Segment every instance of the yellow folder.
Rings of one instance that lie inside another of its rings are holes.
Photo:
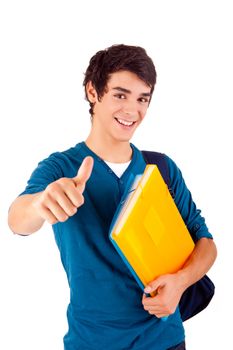
[[[120,203],[112,222],[110,229],[110,239],[120,255],[129,268],[135,278],[142,289],[151,281],[164,274],[177,272],[183,265],[194,249],[194,243],[187,228],[163,179],[156,165],[147,165],[143,174],[137,179],[124,197],[123,203]]]

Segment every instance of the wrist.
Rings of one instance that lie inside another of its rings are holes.
[[[190,280],[188,272],[187,273],[186,269],[182,269],[178,271],[176,275],[177,275],[177,282],[179,287],[182,291],[183,292],[192,284]]]

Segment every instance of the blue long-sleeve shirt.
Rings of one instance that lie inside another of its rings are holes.
[[[56,242],[59,249],[62,263],[66,272],[70,289],[70,302],[67,313],[69,329],[64,338],[65,350],[87,349],[92,350],[108,349],[115,350],[164,350],[183,341],[184,337],[184,330],[179,312],[179,308],[164,322],[145,311],[142,305],[142,291],[109,240],[109,229],[112,219],[126,187],[129,176],[143,173],[146,165],[141,153],[135,146],[131,144],[133,152],[132,161],[119,179],[108,165],[86,146],[84,141],[66,151],[54,153],[40,163],[33,173],[23,194],[37,193],[44,190],[48,184],[62,177],[67,177],[71,178],[75,176],[85,156],[92,156],[94,160],[93,171],[84,191],[85,203],[78,210],[76,214],[63,223],[56,223],[53,227]],[[205,237],[212,238],[205,223],[204,219],[196,208],[190,193],[185,184],[180,171],[174,162],[166,156],[170,173],[171,187],[175,194],[175,202],[190,232],[195,240]]]

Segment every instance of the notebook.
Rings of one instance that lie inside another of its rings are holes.
[[[194,249],[194,243],[187,228],[163,179],[157,166],[149,164],[142,175],[136,177],[133,183],[123,196],[114,216],[110,228],[109,237],[117,251],[130,270],[132,274],[142,289],[150,282],[159,276],[164,274],[177,272],[184,264]]]

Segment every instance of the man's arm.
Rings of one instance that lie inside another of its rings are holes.
[[[45,220],[38,213],[36,209],[33,204],[36,199],[41,193],[37,193],[35,194],[29,194],[23,195],[15,199],[15,200],[12,204],[9,209],[8,218],[8,224],[12,232],[25,235],[38,231],[42,226]]]
[[[84,203],[83,193],[85,188],[86,183],[91,174],[93,166],[93,157],[86,157],[83,161],[79,169],[77,176],[73,178],[62,178],[49,184],[44,191],[34,194],[28,194],[18,197],[12,204],[9,210],[8,221],[9,226],[14,233],[26,235],[30,234],[40,229],[44,222],[47,221],[51,224],[53,224],[66,221],[69,217],[74,215],[79,207]]]
[[[187,261],[182,269],[177,274],[179,275],[181,283],[184,287],[186,289],[193,284],[202,278],[206,274],[213,264],[217,256],[217,251],[216,246],[213,240],[206,238],[201,238],[196,244],[193,252]]]
[[[146,293],[150,293],[156,290],[157,296],[148,298],[144,294],[142,301],[145,310],[152,314],[156,315],[158,317],[163,317],[173,313],[177,306],[184,291],[190,286],[202,278],[207,272],[213,264],[217,255],[217,250],[214,241],[208,238],[201,238],[196,244],[194,249],[190,257],[185,264],[183,268],[174,274],[169,274],[158,277],[157,279],[148,284],[144,291]]]

